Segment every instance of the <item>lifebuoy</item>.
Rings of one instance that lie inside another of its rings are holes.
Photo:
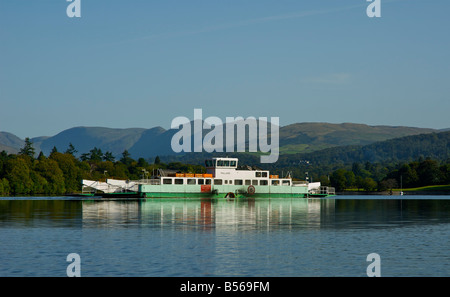
[[[235,198],[235,194],[232,192],[230,192],[226,194],[225,198]]]
[[[250,185],[247,190],[247,192],[250,196],[251,195],[255,194],[255,187],[252,185]]]

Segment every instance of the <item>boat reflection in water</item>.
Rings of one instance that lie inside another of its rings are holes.
[[[88,227],[103,226],[120,227],[143,226],[166,228],[231,230],[243,230],[272,228],[319,227],[323,221],[328,221],[333,217],[335,201],[334,199],[213,199],[206,198],[192,199],[181,199],[156,199],[136,201],[107,201],[103,200],[83,201],[83,226]]]
[[[0,198],[0,247],[5,252],[0,255],[0,276],[55,276],[66,275],[68,253],[79,253],[82,258],[82,275],[87,276],[319,276],[366,276],[366,256],[373,251],[382,255],[383,276],[449,276],[448,247],[450,215],[450,199],[439,197],[418,197],[406,199],[375,197],[342,197],[318,199],[261,198],[225,199],[193,198],[129,200],[91,199],[55,199],[51,197]]]

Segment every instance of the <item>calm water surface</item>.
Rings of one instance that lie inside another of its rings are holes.
[[[450,200],[444,196],[398,197],[337,196],[333,199],[268,199],[258,200],[162,199],[139,201],[127,201],[96,199],[81,199],[54,197],[0,198],[0,276],[66,276],[67,254],[78,253],[81,259],[81,276],[312,276],[366,276],[367,254],[378,253],[381,258],[381,276],[450,276]]]

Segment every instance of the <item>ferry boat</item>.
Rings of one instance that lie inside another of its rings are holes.
[[[146,183],[142,183],[138,185],[138,192],[141,198],[163,198],[168,197],[173,198],[177,197],[186,198],[190,197],[233,198],[245,197],[264,198],[290,198],[323,197],[334,195],[334,188],[326,187],[321,187],[320,182],[313,183],[294,181],[291,176],[281,178],[277,175],[270,175],[269,171],[243,166],[238,167],[238,158],[213,158],[205,161],[206,169],[206,174],[176,173],[171,176],[161,176],[157,178],[151,179]]]
[[[182,173],[170,173],[160,170],[158,175],[151,178],[138,181],[122,181],[109,179],[105,182],[83,180],[83,189],[87,189],[101,191],[103,197],[164,198],[226,198],[230,199],[246,197],[261,198],[292,198],[325,197],[335,195],[334,188],[321,186],[320,182],[294,181],[290,175],[283,177],[272,175],[268,171],[246,166],[238,166],[238,158],[213,158],[205,161],[206,174]]]

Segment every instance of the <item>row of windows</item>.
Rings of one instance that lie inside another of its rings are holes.
[[[197,185],[195,184],[202,185],[207,185],[212,183],[212,180],[210,179],[186,179],[186,180],[186,184],[191,185]],[[163,178],[163,184],[176,184],[180,185],[184,184],[184,181],[185,179],[177,178],[173,179],[169,178]]]
[[[237,179],[233,180],[211,179],[190,179],[174,178],[176,179],[168,178],[163,178],[163,184],[168,184],[183,185],[185,180],[187,185],[211,185],[213,181],[215,185],[232,185],[234,181],[234,185],[247,185],[245,186],[251,185],[258,186],[256,185],[264,186],[268,185],[269,181],[268,180],[245,180]],[[290,180],[284,180],[272,179],[270,184],[275,186],[279,185],[286,186],[290,186]]]
[[[237,163],[235,160],[216,160],[218,161],[212,160],[207,160],[205,161],[206,167],[236,167]]]

